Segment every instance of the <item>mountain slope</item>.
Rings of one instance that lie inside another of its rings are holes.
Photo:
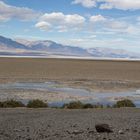
[[[28,41],[28,46],[31,50],[40,51],[45,51],[50,54],[55,54],[66,55],[81,56],[87,56],[91,55],[87,52],[88,51],[84,49],[79,47],[68,46],[60,44],[57,43],[52,41],[45,40],[43,41],[33,41],[29,43]]]
[[[33,41],[29,41],[21,39],[19,41],[19,39],[14,41],[14,40],[4,37],[0,36],[0,55],[9,55],[18,56],[16,55],[23,56],[42,56],[46,57],[53,56],[63,56],[67,57],[71,56],[82,57],[88,57],[107,58],[140,58],[140,54],[138,54],[126,51],[126,50],[113,49],[107,48],[99,48],[93,47],[95,48],[84,49],[80,47],[76,47],[65,45],[59,44],[55,42],[47,40]]]
[[[105,57],[112,58],[140,58],[140,54],[135,53],[127,51],[122,49],[118,49],[104,48],[91,48],[87,50],[92,56],[97,57],[103,57],[107,58]]]
[[[3,37],[4,36],[0,36],[0,50],[2,50],[0,51],[9,49],[12,50],[19,49],[23,50],[27,50],[28,48],[28,47],[11,39]]]

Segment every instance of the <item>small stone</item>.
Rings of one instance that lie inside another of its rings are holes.
[[[91,130],[87,133],[92,134],[95,132],[92,130]]]
[[[49,125],[46,127],[50,128],[52,126]]]
[[[128,127],[126,130],[127,131],[129,131]]]
[[[26,140],[31,140],[31,138],[27,138]]]
[[[124,131],[123,130],[119,130],[119,134],[124,134]]]
[[[31,131],[30,130],[29,126],[28,128],[27,126],[27,132]]]
[[[136,133],[138,131],[135,129],[132,131]]]
[[[20,132],[22,130],[16,129],[12,130],[15,132]]]
[[[71,132],[67,130],[65,131],[69,134],[71,134]]]
[[[95,127],[98,133],[109,133],[113,132],[108,124],[98,124],[96,125],[95,126]]]
[[[83,131],[75,130],[72,132],[72,134],[77,135],[83,133]]]
[[[87,130],[90,130],[90,128],[87,128]]]
[[[73,127],[77,127],[77,124],[74,124]]]

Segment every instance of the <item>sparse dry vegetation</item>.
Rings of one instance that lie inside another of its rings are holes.
[[[85,104],[79,101],[73,101],[69,103],[64,104],[62,107],[57,107],[59,106],[54,107],[50,107],[50,108],[61,109],[85,109],[100,108],[113,108],[128,107],[136,107],[134,103],[130,100],[126,99],[124,100],[118,101],[113,105],[105,105],[107,106],[98,103],[96,104],[87,103]],[[47,103],[43,102],[42,100],[36,99],[34,100],[30,100],[27,105],[24,105],[22,102],[13,100],[1,101],[0,104],[0,108],[11,108],[20,107],[35,108],[45,108],[49,107]]]
[[[38,99],[34,100],[32,100],[28,102],[27,107],[30,108],[44,108],[48,107],[48,104]]]
[[[131,100],[125,99],[124,100],[118,101],[117,102],[114,106],[115,108],[126,107],[135,107],[135,105]]]
[[[22,102],[13,100],[10,100],[6,101],[0,102],[0,107],[3,108],[12,108],[21,107],[25,107],[25,106]]]

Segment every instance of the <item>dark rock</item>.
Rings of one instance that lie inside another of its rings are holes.
[[[138,131],[136,129],[132,129],[134,130],[132,131],[136,133]]]
[[[95,124],[96,131],[100,133],[109,133],[113,132],[108,124],[97,124],[96,126]]]
[[[77,124],[76,124],[71,127],[77,127]]]
[[[87,130],[90,130],[90,128],[87,128]]]
[[[65,131],[69,134],[71,134],[71,132],[67,130]]]
[[[52,126],[48,125],[48,129],[49,128]]]
[[[93,130],[89,130],[88,133],[90,134],[94,134],[94,131]]]
[[[26,140],[31,140],[31,138],[27,138]]]
[[[27,132],[31,131],[30,130],[29,126],[28,128],[27,126]]]
[[[129,131],[131,129],[127,128],[126,131]]]

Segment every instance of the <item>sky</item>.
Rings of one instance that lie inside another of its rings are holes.
[[[125,49],[129,51],[134,51],[140,53],[140,0],[0,0],[0,35],[11,38],[15,39],[19,38],[31,40],[50,40],[67,45],[78,46],[85,48],[101,47],[106,48]]]

